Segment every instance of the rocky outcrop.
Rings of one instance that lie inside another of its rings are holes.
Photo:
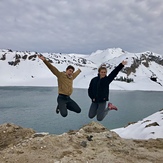
[[[21,141],[22,140],[26,138],[32,137],[30,136],[35,133],[35,131],[31,129],[26,129],[16,125],[8,123],[6,123],[0,126],[0,150],[2,150],[8,147],[9,146],[15,145]]]
[[[0,59],[1,60],[3,61],[6,60],[6,52],[5,55],[4,53]]]
[[[139,163],[141,162],[146,163],[153,162],[158,163],[162,163],[163,157],[163,139],[149,140],[128,140],[120,138],[116,133],[107,129],[99,123],[93,122],[89,124],[84,126],[80,129],[76,131],[72,130],[67,133],[60,135],[52,135],[45,133],[36,133],[31,129],[27,129],[17,126],[13,124],[4,124],[0,126],[0,137],[1,143],[0,156],[1,154],[0,161],[2,163],[13,163],[17,162],[24,163],[34,163],[32,162],[41,163],[87,163],[85,162],[92,163]],[[6,145],[2,145],[4,141]]]
[[[139,56],[141,57],[136,56],[132,58],[133,62],[130,67],[128,67],[124,68],[123,73],[124,71],[127,75],[128,77],[131,73],[135,73],[137,68],[142,64],[146,67],[148,68],[150,63],[150,62],[154,62],[158,64],[159,65],[163,65],[163,58],[159,57],[160,56],[156,56],[151,52],[145,52],[147,53],[143,53]]]
[[[28,60],[32,61],[36,61],[37,55],[40,53],[35,52],[31,52],[25,51],[23,52],[13,51],[9,49],[10,50],[4,50],[0,51],[1,54],[0,59],[1,60],[3,61],[9,58],[8,63],[11,66],[16,66],[23,61],[28,61]],[[84,67],[87,63],[91,64],[94,63],[84,58],[75,56],[58,54],[52,53],[48,53],[48,57],[45,58],[51,63],[61,64],[66,63]],[[11,57],[8,57],[9,56]]]

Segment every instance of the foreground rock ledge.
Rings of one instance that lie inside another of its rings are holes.
[[[163,139],[139,140],[123,139],[118,136],[115,132],[110,131],[100,124],[95,122],[89,124],[76,131],[70,131],[61,135],[51,135],[43,133],[36,134],[34,130],[30,129],[23,128],[19,126],[12,124],[7,123],[0,126],[0,163],[74,163],[137,163],[163,163]]]

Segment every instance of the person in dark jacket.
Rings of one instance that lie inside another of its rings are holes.
[[[100,66],[100,68],[98,70],[98,76],[94,77],[91,81],[89,85],[88,92],[88,94],[92,101],[89,112],[88,116],[90,117],[88,118],[94,118],[96,115],[98,121],[102,121],[105,117],[107,114],[109,110],[114,109],[115,108],[110,108],[110,109],[107,107],[106,109],[106,101],[110,100],[109,99],[109,85],[114,79],[122,68],[127,64],[127,61],[122,61],[107,77],[107,70],[106,66]]]

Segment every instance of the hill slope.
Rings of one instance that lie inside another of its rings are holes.
[[[97,163],[101,162],[106,163],[114,163],[118,162],[123,163],[150,163],[148,162],[162,163],[163,157],[163,139],[149,140],[137,140],[123,139],[119,137],[116,133],[108,130],[98,123],[93,122],[83,127],[77,131],[71,131],[67,133],[60,135],[51,135],[39,133],[35,133],[30,129],[24,129],[18,126],[11,124],[4,124],[0,126],[0,135],[3,139],[0,139],[0,154],[1,152],[0,162],[6,162],[11,163],[15,162],[30,163],[36,162],[41,163],[65,163],[72,162],[81,163],[86,162],[93,163]]]
[[[92,78],[97,75],[97,71],[98,67],[102,64],[106,64],[108,69],[108,73],[113,70],[115,66],[119,64],[122,60],[126,60],[129,62],[122,71],[118,75],[115,81],[111,85],[111,89],[136,90],[152,90],[163,91],[163,59],[162,55],[156,54],[151,52],[135,53],[130,53],[123,50],[119,48],[115,49],[99,50],[89,55],[75,54],[69,54],[47,53],[42,53],[47,59],[61,71],[64,71],[69,64],[73,65],[76,69],[79,68],[82,70],[81,74],[76,78],[74,82],[74,86],[80,88],[88,88],[89,83]],[[37,58],[37,52],[20,52],[9,50],[0,50],[0,86],[57,86],[57,80],[47,68],[42,61]]]

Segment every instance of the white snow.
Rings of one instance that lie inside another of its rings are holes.
[[[117,133],[120,137],[128,139],[151,139],[163,138],[163,110],[161,110],[145,118],[144,119],[137,122],[126,127],[115,129],[111,130]],[[158,124],[155,126],[151,125],[150,127],[150,124],[152,124],[154,123]],[[148,126],[149,125],[149,128]]]
[[[71,54],[49,53],[41,53],[46,57],[53,61],[53,65],[57,67],[60,71],[64,71],[69,64],[73,65],[76,69],[80,68],[82,72],[80,74],[74,81],[74,88],[83,88],[87,89],[89,85],[90,80],[97,75],[97,70],[100,65],[104,63],[108,66],[108,74],[121,62],[124,60],[128,60],[128,64],[124,67],[130,67],[133,62],[135,57],[139,59],[142,53],[130,53],[123,50],[119,48],[111,48],[113,49],[99,50],[89,55],[77,54]],[[28,55],[28,56],[36,54],[35,52],[17,52],[15,51],[11,52],[7,50],[2,49],[0,52],[0,59],[1,59],[4,54],[6,54],[6,60],[0,60],[0,81],[0,86],[57,86],[57,79],[49,70],[41,60],[37,58],[33,60],[29,60],[28,58],[25,60],[21,58],[19,63],[15,66],[8,65],[8,62],[15,61],[15,53],[21,56]],[[158,64],[155,62],[149,62],[149,67],[146,67],[141,63],[137,69],[136,67],[136,72],[131,72],[128,78],[132,78],[135,82],[129,83],[117,81],[113,81],[110,86],[110,89],[121,90],[136,90],[159,91],[163,91],[163,66]],[[158,83],[151,81],[150,78],[154,73],[157,77]],[[127,74],[123,73],[124,72],[119,72],[118,77],[122,76],[127,78]],[[161,55],[153,53],[151,55],[158,56],[163,59]],[[143,52],[146,56],[152,52]]]

